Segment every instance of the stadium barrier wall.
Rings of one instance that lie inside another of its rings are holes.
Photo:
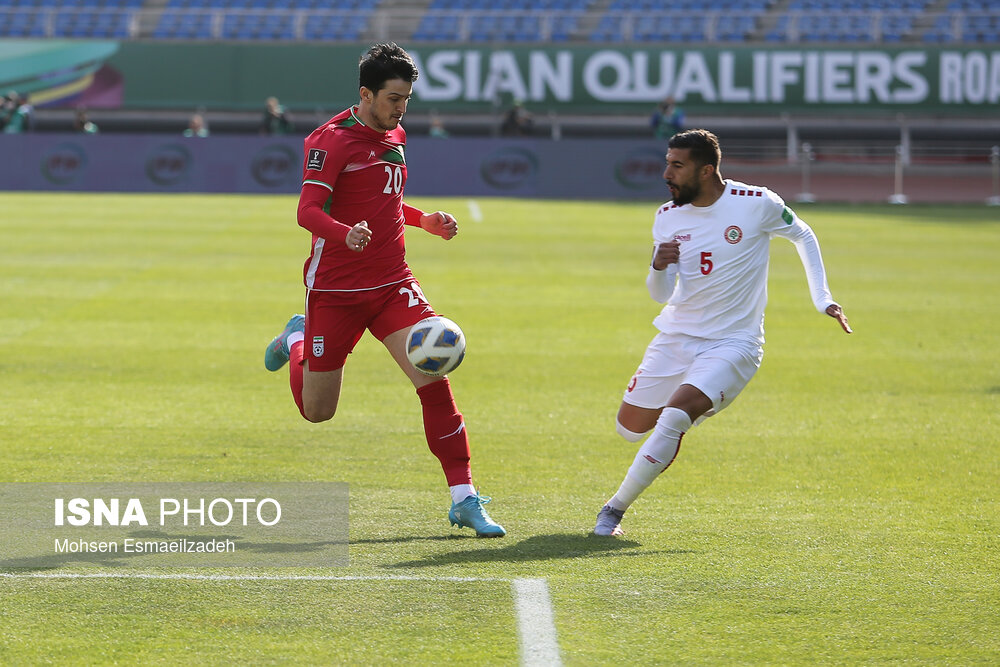
[[[163,135],[45,134],[0,135],[0,191],[257,193],[294,194],[300,189],[303,155],[302,138],[251,136],[215,136],[199,138]],[[408,180],[406,188],[408,196],[499,196],[571,199],[636,199],[660,202],[670,197],[663,183],[665,144],[654,140],[455,138],[411,137],[407,145]],[[812,167],[809,189],[818,202],[884,202],[898,190],[896,167],[890,162],[861,163],[854,160],[843,163],[822,163]],[[984,202],[993,194],[993,171],[985,158],[981,163],[912,165],[906,168],[904,188],[911,202]],[[801,167],[780,161],[754,162],[723,159],[723,176],[769,187],[791,202],[804,191]]]
[[[55,134],[0,135],[0,155],[18,157],[0,161],[0,190],[133,192],[296,193],[300,188],[303,159],[302,138],[228,136],[194,138],[157,135],[89,135]],[[579,141],[517,140],[463,138],[437,139],[411,138],[407,146],[408,177],[407,192],[411,195],[439,195],[620,198],[648,192],[661,196],[665,148],[652,141],[583,140]]]

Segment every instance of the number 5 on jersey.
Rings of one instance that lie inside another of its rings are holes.
[[[712,271],[714,267],[712,259],[711,260],[712,252],[701,252],[701,256],[700,269],[702,275],[709,275]]]

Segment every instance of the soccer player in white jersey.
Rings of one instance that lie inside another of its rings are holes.
[[[643,491],[674,461],[685,433],[698,421],[729,406],[754,375],[762,361],[764,336],[763,324],[770,241],[775,234],[795,243],[804,267],[813,302],[818,311],[836,319],[847,334],[852,332],[842,308],[831,297],[816,235],[777,195],[766,188],[722,179],[720,172],[721,151],[716,136],[705,130],[688,130],[670,138],[663,176],[673,198],[657,210],[653,227],[655,249],[646,281],[650,297],[665,305],[653,324],[658,330],[626,390],[617,417],[617,432],[630,442],[637,442],[653,431],[639,449],[618,490],[598,513],[594,533],[603,536],[620,536],[622,515]]]

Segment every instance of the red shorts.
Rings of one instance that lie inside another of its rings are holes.
[[[348,354],[352,351],[367,328],[380,342],[389,335],[435,314],[414,277],[402,282],[371,290],[345,292],[307,291],[306,307],[304,360],[308,361],[309,370],[319,372],[337,370],[345,365]]]

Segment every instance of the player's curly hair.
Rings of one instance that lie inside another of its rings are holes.
[[[359,84],[375,93],[384,88],[387,81],[395,79],[401,79],[412,83],[417,80],[419,74],[416,66],[410,55],[402,48],[392,42],[373,45],[359,61]]]
[[[680,132],[672,136],[668,143],[668,148],[690,149],[690,158],[699,165],[712,165],[718,173],[721,160],[721,150],[717,137],[712,132],[702,129],[693,129]]]

